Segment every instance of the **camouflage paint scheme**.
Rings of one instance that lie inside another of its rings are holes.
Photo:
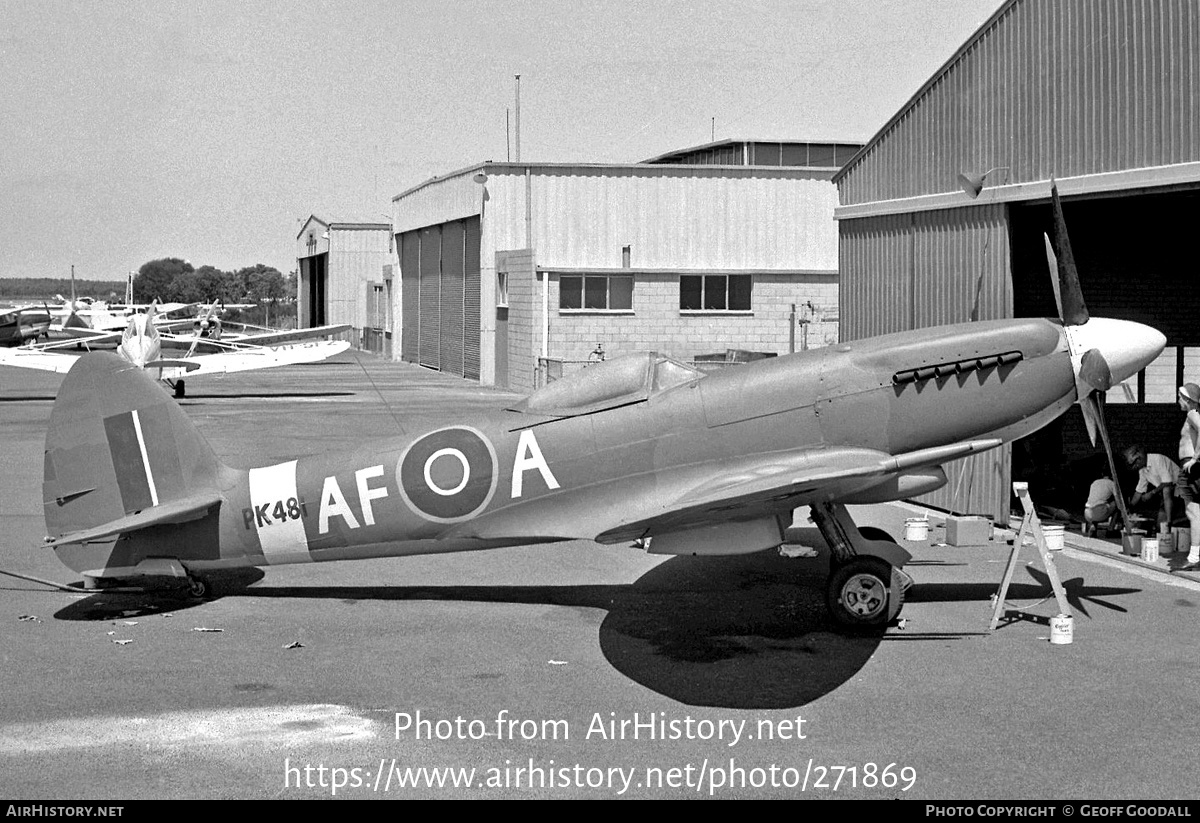
[[[110,354],[85,354],[63,382],[47,435],[44,494],[47,529],[61,561],[93,581],[159,575],[193,578],[208,569],[472,550],[582,538],[614,543],[652,536],[651,551],[678,554],[734,554],[777,546],[793,509],[809,504],[840,565],[871,555],[897,570],[910,558],[894,541],[857,533],[842,504],[900,499],[933,490],[947,481],[939,464],[1027,435],[1053,420],[1077,399],[1077,366],[1073,366],[1068,332],[1059,321],[1024,318],[927,329],[778,357],[704,374],[650,352],[617,358],[551,384],[514,407],[343,452],[241,471],[221,465],[178,405],[139,368]],[[1128,367],[1151,360],[1162,348],[1161,335],[1141,325],[1094,320],[1131,327],[1145,339]],[[882,580],[902,600],[903,579]]]

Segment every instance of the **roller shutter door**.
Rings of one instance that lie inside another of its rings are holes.
[[[481,333],[480,314],[480,273],[481,225],[478,217],[465,221],[464,290],[464,371],[463,376],[477,381],[480,377],[480,337]]]
[[[476,217],[406,232],[400,235],[402,307],[401,356],[403,360],[449,373],[477,380],[480,376],[480,220]]]
[[[465,239],[464,222],[443,223],[441,234],[441,312],[439,361],[441,370],[460,376],[464,374],[464,354],[463,337],[464,315],[464,245]]]
[[[440,370],[441,366],[440,352],[441,348],[440,332],[441,318],[441,225],[420,229],[420,270],[418,336],[418,361],[420,365]]]
[[[419,239],[418,232],[413,231],[400,234],[401,264],[401,299],[402,303],[401,352],[401,359],[407,362],[418,362],[419,284]]]

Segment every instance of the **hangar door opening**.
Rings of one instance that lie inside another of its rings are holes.
[[[307,305],[300,308],[307,320],[307,327],[326,325],[326,294],[328,259],[328,252],[300,259],[300,276],[306,289]]]
[[[1124,472],[1120,451],[1135,442],[1175,460],[1184,416],[1177,406],[1176,391],[1181,382],[1200,382],[1200,293],[1187,278],[1195,263],[1191,232],[1200,220],[1200,189],[1163,193],[1064,201],[1063,210],[1089,315],[1139,321],[1161,330],[1168,339],[1162,356],[1124,387],[1116,386],[1106,394],[1106,417],[1119,469]],[[1101,445],[1092,446],[1078,405],[1044,430],[1013,444],[1013,480],[1029,480],[1032,497],[1039,505],[1052,506],[1080,516],[1090,483],[1099,477],[1107,463]],[[1010,234],[1015,317],[1057,316],[1043,234],[1051,232],[1052,214],[1050,203],[1012,205],[1010,209]],[[1126,495],[1132,491],[1137,474],[1130,471],[1119,478]]]
[[[401,233],[400,238],[402,305],[401,356],[403,360],[441,371],[477,380],[480,374],[480,221],[478,216]]]

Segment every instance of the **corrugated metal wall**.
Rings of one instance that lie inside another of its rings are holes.
[[[842,221],[840,245],[841,267],[840,311],[843,341],[935,325],[1012,317],[1011,277],[1006,208],[998,203],[965,208]],[[1007,514],[1008,505],[1009,452],[1007,448],[948,465],[949,486],[923,498],[926,503],[951,510]],[[965,475],[961,467],[963,462],[971,464]]]
[[[1200,3],[1192,0],[1019,0],[1004,8],[917,97],[872,142],[863,156],[842,173],[841,203],[856,204],[955,190],[957,174],[1008,165],[1008,183],[1200,161]]]
[[[388,233],[386,229],[359,230],[339,229],[335,223],[330,231],[329,248],[326,322],[332,324],[349,323],[359,334],[368,323],[366,309],[366,293],[362,284],[381,282],[383,266],[389,261]]]
[[[535,247],[539,265],[553,267],[621,267],[623,246],[631,245],[631,265],[646,268],[666,267],[832,271],[837,270],[837,226],[831,217],[838,198],[828,172],[783,167],[688,169],[654,166],[611,167],[546,165],[531,165],[530,243],[526,242],[526,182],[524,167],[506,164],[487,166],[485,247],[499,251]],[[484,188],[466,172],[403,194],[393,202],[397,232],[480,214]]]
[[[532,247],[536,249],[539,267],[621,267],[623,246],[630,246],[632,267],[661,268],[684,265],[699,269],[782,269],[836,271],[837,228],[832,216],[838,195],[827,174],[797,170],[683,169],[607,170],[582,167],[535,169],[530,183]],[[493,203],[513,204],[500,220],[495,210],[490,213],[495,249],[525,248],[524,178],[506,174],[489,183]]]

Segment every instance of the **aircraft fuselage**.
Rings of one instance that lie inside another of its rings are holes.
[[[980,438],[1017,439],[1047,424],[1076,400],[1076,382],[1062,325],[1045,319],[1020,319],[917,330],[729,367],[623,405],[568,417],[507,410],[440,424],[347,453],[312,456],[247,471],[222,469],[219,513],[189,523],[155,526],[120,536],[99,573],[94,544],[58,548],[64,562],[88,574],[126,574],[145,558],[174,557],[192,570],[468,550],[579,538],[628,539],[621,525],[651,520],[676,498],[737,461],[803,449],[851,447],[896,455]],[[911,496],[945,483],[939,468],[923,486],[882,483],[879,478],[803,489],[772,504],[777,514],[818,501],[862,502]]]

